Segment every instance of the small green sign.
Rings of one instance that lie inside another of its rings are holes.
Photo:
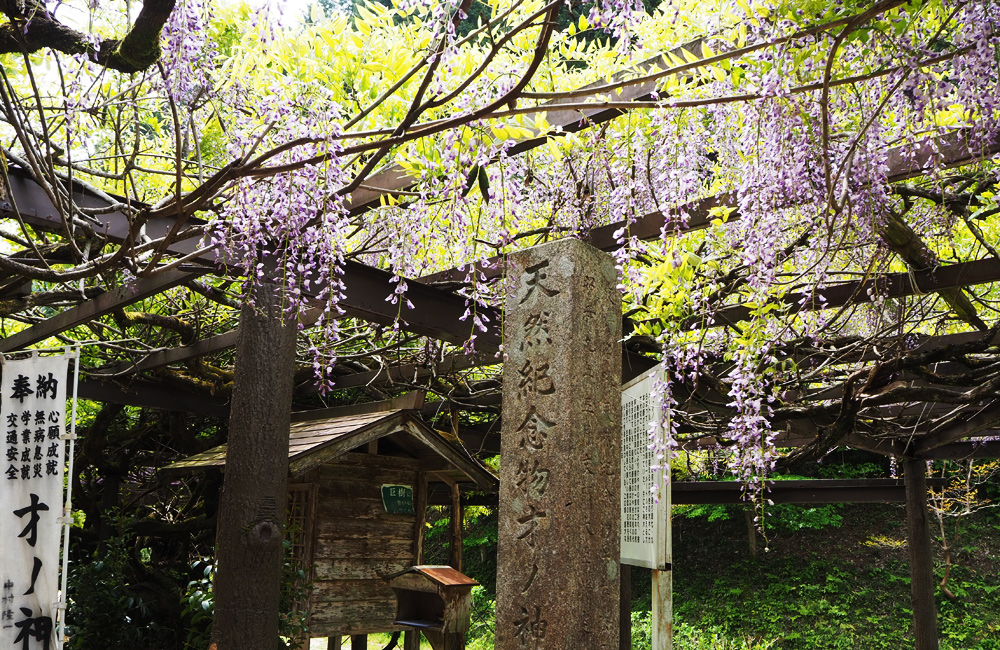
[[[405,514],[414,515],[413,498],[413,490],[412,486],[386,484],[381,486],[382,501],[386,512],[392,514]]]

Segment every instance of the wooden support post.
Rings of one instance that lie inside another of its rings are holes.
[[[462,561],[463,541],[461,496],[458,483],[456,482],[451,484],[451,510],[450,523],[451,532],[450,557],[449,564],[456,570],[462,572]]]
[[[655,644],[653,650],[670,650],[672,646],[672,570],[652,570],[652,610],[651,614],[652,624],[652,638]]]
[[[351,635],[351,650],[367,650],[367,634],[362,634],[358,635]]]
[[[340,650],[342,646],[342,635],[336,635],[328,637],[328,642],[327,646],[328,650]]]
[[[422,471],[418,473],[416,492],[416,496],[414,505],[415,511],[415,536],[414,565],[421,565],[423,562],[424,550],[424,535],[426,527],[427,496],[428,484],[426,472]],[[416,634],[418,640],[420,635],[418,631]],[[406,635],[410,635],[409,631]]]
[[[620,564],[620,639],[619,646],[620,650],[631,650],[631,607],[632,593],[631,566],[626,564]]]
[[[904,463],[904,479],[906,495],[906,505],[908,537],[911,577],[911,592],[915,639],[915,650],[938,650],[937,619],[933,563],[926,497],[926,474],[925,461],[907,458]]]
[[[419,650],[420,646],[421,635],[420,631],[408,630],[404,632],[404,637],[403,650]]]

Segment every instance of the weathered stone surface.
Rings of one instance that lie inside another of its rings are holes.
[[[514,285],[508,294],[505,324],[504,390],[497,595],[497,650],[550,649],[607,650],[618,646],[621,393],[621,309],[615,268],[611,257],[577,240],[561,240],[512,255]]]

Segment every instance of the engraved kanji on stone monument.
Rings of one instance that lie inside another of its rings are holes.
[[[546,419],[538,414],[534,406],[532,406],[524,420],[514,433],[518,436],[518,447],[536,451],[543,449],[550,430],[556,426],[555,422]]]
[[[618,642],[620,441],[621,309],[614,263],[609,256],[576,240],[562,240],[511,255],[511,276],[517,280],[506,301],[504,385],[496,650],[524,650],[616,647]]]

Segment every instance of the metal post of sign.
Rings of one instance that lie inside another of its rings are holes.
[[[72,522],[72,496],[76,433],[77,404],[80,364],[80,349],[77,345],[70,353],[74,364],[73,393],[69,432],[64,434],[63,438],[69,441],[68,454],[64,479],[66,490],[62,521],[62,560],[60,597],[55,606],[58,612],[56,630],[56,650],[62,650],[65,638],[65,624],[68,599],[68,575],[69,541]]]

